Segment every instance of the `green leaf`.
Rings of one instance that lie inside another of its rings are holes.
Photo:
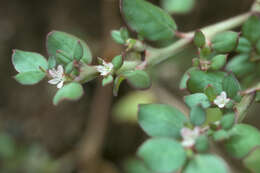
[[[194,106],[191,108],[190,115],[191,123],[196,126],[200,126],[201,125],[205,122],[206,118],[206,113],[204,109],[199,105],[198,106]]]
[[[123,57],[120,55],[117,56],[112,59],[112,63],[114,67],[115,71],[116,70],[120,69],[123,64]]]
[[[226,131],[222,129],[220,130],[219,130],[215,132],[214,131],[213,137],[214,141],[221,142],[219,141],[227,140],[229,137],[228,131],[227,133]]]
[[[166,39],[173,38],[174,34],[174,31],[178,30],[177,29],[177,27],[173,19],[166,12],[150,3],[144,0],[121,0],[121,13],[123,14],[124,18],[128,25],[140,35],[145,38],[149,40],[154,41],[164,40]]]
[[[170,173],[179,170],[184,164],[186,160],[186,154],[184,149],[179,142],[175,141],[174,139],[166,138],[155,138],[147,141],[139,148],[138,152],[138,156],[142,158],[147,166],[153,171],[158,172]]]
[[[121,84],[125,79],[125,77],[121,75],[120,75],[116,77],[114,81],[113,91],[113,95],[116,96],[118,95],[119,88]]]
[[[187,166],[184,170],[184,173],[210,173],[228,173],[227,165],[226,164],[223,160],[216,156],[209,154],[200,154],[202,155],[197,155],[189,162]]]
[[[191,68],[190,68],[186,71],[182,77],[181,81],[180,82],[179,88],[182,90],[183,90],[187,88],[187,83],[190,77],[189,76],[190,73],[192,73],[192,71],[198,69],[194,67],[193,67]]]
[[[44,78],[46,74],[44,72],[38,71],[29,71],[27,72],[23,72],[16,75],[15,78],[18,82],[24,85],[31,85],[35,84],[39,82]]]
[[[226,73],[222,72],[217,72],[219,71],[213,72],[206,72],[198,70],[193,70],[190,74],[190,78],[187,83],[187,87],[188,89],[191,93],[204,92],[205,86],[206,88],[209,84],[215,88],[218,93],[220,93],[222,90],[222,82],[224,77]]]
[[[208,139],[206,135],[200,135],[196,140],[195,147],[196,151],[201,152],[206,152],[209,148],[209,143]]]
[[[260,171],[260,147],[258,147],[254,149],[247,157],[243,159],[243,162],[246,168],[247,168],[253,173],[259,173]]]
[[[150,88],[151,84],[151,81],[149,75],[148,76],[147,72],[140,70],[136,70],[134,71],[129,71],[125,72],[122,74],[129,84],[135,88],[140,89],[146,89]]]
[[[74,63],[72,60],[71,62],[67,64],[65,68],[65,72],[66,74],[70,74],[74,69]]]
[[[79,83],[73,82],[68,84],[64,85],[61,89],[60,88],[56,94],[53,99],[53,103],[54,105],[58,105],[61,101],[66,100],[77,100],[82,96],[84,91],[83,92],[83,88]]]
[[[194,40],[194,44],[198,47],[199,47],[199,48],[204,46],[206,42],[206,39],[203,33],[199,30],[195,32]]]
[[[235,114],[233,113],[227,113],[229,114],[225,114],[221,120],[220,123],[221,123],[221,127],[226,130],[231,129],[235,122]]]
[[[79,41],[77,41],[77,43],[74,49],[74,51],[73,58],[78,61],[80,61],[82,58],[84,54],[84,49],[82,43]]]
[[[144,163],[143,162],[143,161],[136,159],[131,159],[127,160],[124,164],[124,169],[126,173],[150,173],[150,170],[147,168],[146,167]]]
[[[140,125],[147,134],[151,136],[156,136],[180,138],[180,131],[186,121],[185,115],[183,115],[180,111],[175,108],[168,105],[160,104],[143,104],[145,105],[140,105],[138,115],[138,121]]]
[[[102,80],[102,86],[105,86],[113,82],[113,77],[114,76],[110,75],[106,77]]]
[[[111,32],[111,36],[114,41],[119,44],[125,44],[125,40],[121,37],[121,32],[117,30],[114,30]]]
[[[242,77],[252,72],[254,72],[255,68],[255,63],[249,61],[249,57],[251,57],[247,54],[241,54],[236,56],[227,64],[226,68],[228,71],[232,71],[237,77]]]
[[[207,96],[203,93],[194,93],[196,94],[189,95],[184,97],[184,100],[187,105],[191,108],[195,106],[200,104],[200,106],[201,104],[203,108],[207,108],[210,107],[211,104],[210,101],[209,101]]]
[[[250,53],[252,49],[252,45],[251,45],[250,41],[243,37],[240,37],[239,40],[237,48],[236,47],[236,52],[241,53]]]
[[[222,118],[222,113],[220,109],[218,108],[210,108],[206,109],[206,122],[204,124],[205,126],[218,121]]]
[[[218,70],[222,68],[226,63],[227,59],[227,55],[225,55],[219,54],[221,55],[216,55],[216,56],[212,58],[210,68],[213,70]]]
[[[56,61],[55,57],[51,56],[48,58],[48,68],[51,69],[55,68],[56,66]]]
[[[63,52],[67,55],[71,62],[73,60],[75,55],[78,56],[80,56],[80,48],[75,48],[80,45],[77,43],[80,42],[80,44],[83,50],[82,61],[88,64],[90,64],[92,61],[92,55],[90,50],[85,42],[78,38],[72,35],[68,34],[64,32],[57,31],[53,31],[48,34],[46,43],[47,47],[48,54],[51,56],[55,56],[56,58],[56,54],[58,50]]]
[[[40,67],[45,70],[49,69],[48,68],[48,63],[46,59],[41,55],[37,53],[32,52],[28,52],[16,49],[16,50],[13,51],[12,58],[12,62],[17,72],[24,72],[41,71],[40,68]]]
[[[210,102],[213,102],[217,96],[218,94],[215,88],[210,85],[208,85],[204,90],[204,92],[207,96]]]
[[[236,48],[238,40],[238,33],[231,31],[227,31],[220,33],[215,36],[212,41],[212,47],[219,53],[226,53],[230,52]]]
[[[244,37],[245,37],[253,43],[255,43],[259,38],[260,40],[260,21],[258,17],[256,16],[251,16],[244,24],[242,28],[242,32]]]
[[[234,76],[230,74],[231,75],[226,76],[223,80],[223,85],[222,83],[223,91],[226,91],[227,95],[229,98],[233,98],[237,96],[239,91],[241,90],[241,89],[240,85],[238,81]]]
[[[162,0],[162,7],[167,11],[170,13],[175,13],[180,14],[187,13],[191,11],[195,4],[195,1],[193,0]]]
[[[252,126],[244,124],[238,124],[234,126],[229,132],[231,136],[228,140],[225,145],[227,152],[232,156],[239,159],[244,157],[254,148],[258,146],[260,146],[260,134],[259,130]]]

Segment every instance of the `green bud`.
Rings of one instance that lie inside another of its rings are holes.
[[[112,59],[112,63],[114,67],[115,71],[116,70],[120,69],[123,64],[123,57],[120,55],[117,56]]]
[[[204,34],[199,30],[195,32],[194,40],[194,44],[198,47],[200,48],[204,46],[206,42],[206,40]]]

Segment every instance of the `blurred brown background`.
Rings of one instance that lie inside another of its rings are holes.
[[[130,156],[134,156],[136,150],[146,137],[138,125],[126,122],[120,123],[111,118],[111,112],[114,103],[132,91],[126,84],[122,87],[118,98],[112,98],[111,87],[101,88],[96,80],[85,85],[85,95],[79,102],[66,102],[57,107],[52,106],[52,97],[56,91],[55,87],[48,85],[46,81],[34,86],[23,86],[19,84],[12,78],[16,73],[11,63],[11,54],[13,48],[37,52],[46,55],[45,46],[45,36],[52,30],[61,30],[78,36],[85,40],[91,49],[94,57],[100,56],[108,59],[120,53],[122,47],[114,44],[110,37],[110,29],[117,29],[124,24],[120,16],[118,0],[0,0],[0,82],[0,126],[2,130],[15,138],[17,145],[30,145],[36,143],[46,149],[55,160],[64,160],[65,165],[72,165],[65,170],[69,172],[101,172],[103,164],[107,173],[122,172],[122,161]],[[187,15],[175,15],[180,31],[190,31],[244,12],[249,9],[253,1],[249,0],[198,0],[195,9]],[[190,48],[174,59],[166,62],[155,68],[154,87],[150,90],[156,98],[156,102],[164,102],[182,107],[181,98],[185,93],[179,92],[178,87],[181,75],[191,64],[191,59],[195,54],[194,49]],[[252,124],[260,126],[253,112],[248,121]],[[158,0],[154,0],[154,4],[158,4]]]

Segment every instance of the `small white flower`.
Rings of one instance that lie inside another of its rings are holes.
[[[63,84],[65,80],[63,67],[60,64],[57,68],[57,70],[54,68],[49,70],[49,72],[50,76],[54,79],[49,80],[48,83],[55,85],[57,85],[57,88],[62,88],[63,86]]]
[[[225,91],[222,91],[220,95],[216,97],[216,100],[215,98],[214,103],[220,108],[224,108],[225,106],[230,100],[231,99],[227,98],[227,95]]]
[[[184,127],[184,128],[181,129],[181,135],[183,139],[182,142],[182,146],[186,148],[190,148],[191,147],[195,144],[197,137],[199,137],[200,133],[200,129],[199,127],[195,127],[193,130],[189,128]]]
[[[96,66],[97,71],[101,73],[100,74],[103,76],[106,76],[112,72],[113,68],[114,67],[112,63],[106,63],[103,59],[102,62],[103,65],[100,65]]]

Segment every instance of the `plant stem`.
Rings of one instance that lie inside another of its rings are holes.
[[[147,64],[148,66],[152,66],[158,64],[167,59],[175,55],[181,51],[192,42],[194,31],[187,33],[185,38],[183,38],[169,46],[164,48],[155,48],[145,45],[147,47],[146,52],[146,58]],[[251,13],[252,12],[248,12],[243,14],[242,14],[223,21],[203,28],[201,29],[207,39],[211,39],[212,37],[218,33],[231,29],[235,28],[241,25],[250,17]],[[123,65],[123,69],[134,70],[133,66],[129,66],[129,64],[126,60]]]

